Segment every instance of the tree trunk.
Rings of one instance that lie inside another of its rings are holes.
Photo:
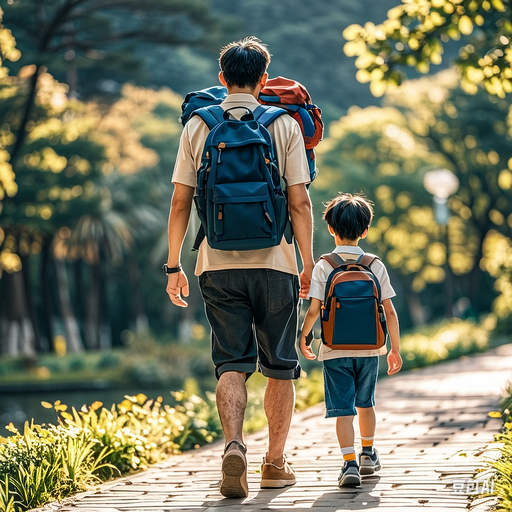
[[[83,347],[76,319],[73,314],[69,292],[69,288],[65,260],[55,259],[55,263],[57,282],[58,294],[62,319],[64,323],[67,339],[67,351],[69,352],[78,353],[83,351]]]
[[[414,326],[421,326],[426,324],[427,320],[427,314],[424,307],[419,299],[418,294],[409,290],[407,293],[407,305],[409,312],[410,317],[412,322]]]
[[[6,309],[7,313],[5,320],[5,340],[2,340],[2,352],[8,356],[17,356],[22,355],[26,357],[32,357],[36,355],[35,344],[35,337],[32,324],[29,315],[26,303],[24,285],[22,271],[9,274],[5,273],[6,285],[6,301],[7,305]]]
[[[131,284],[133,302],[132,305],[135,318],[135,331],[138,333],[143,333],[149,330],[149,325],[148,318],[145,311],[143,298],[142,295],[142,281],[140,269],[134,255],[131,255],[128,262],[129,273]]]
[[[483,245],[486,232],[484,232],[484,235],[480,237],[479,243],[475,257],[474,265],[468,276],[469,297],[471,304],[471,308],[477,316],[481,310],[480,295],[481,287],[483,275],[483,271],[480,267],[480,263],[483,256]]]
[[[26,126],[30,119],[34,107],[37,90],[38,80],[43,68],[41,65],[37,65],[34,74],[30,77],[29,84],[29,93],[25,104],[21,121],[16,134],[16,139],[13,147],[10,153],[10,160],[14,170],[16,171],[16,160],[25,141],[27,134]]]
[[[49,342],[49,346],[53,348],[54,333],[53,324],[52,294],[51,292],[52,288],[50,284],[51,280],[50,277],[52,257],[51,252],[51,241],[48,237],[44,239],[42,247],[41,272],[41,277],[40,275],[42,292],[43,310],[46,336]]]
[[[31,284],[30,281],[30,260],[29,256],[21,256],[22,268],[22,274],[24,289],[25,300],[28,316],[31,322],[34,335],[36,348],[41,352],[48,352],[49,346],[48,340],[44,339],[41,335],[36,315]]]
[[[87,296],[87,301],[85,329],[87,344],[89,350],[98,350],[100,347],[100,331],[99,327],[100,315],[100,281],[101,277],[100,268],[100,264],[98,263],[90,265],[90,271],[89,288]]]

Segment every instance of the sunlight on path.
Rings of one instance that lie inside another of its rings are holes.
[[[482,463],[475,455],[490,441],[501,425],[500,420],[489,419],[487,413],[496,408],[499,396],[507,381],[512,379],[512,345],[507,345],[486,353],[383,379],[377,386],[378,422],[376,446],[381,454],[383,468],[377,476],[365,477],[361,488],[339,491],[336,480],[343,460],[335,438],[334,419],[324,420],[324,405],[320,404],[295,416],[287,446],[288,457],[297,473],[297,485],[281,490],[259,490],[259,466],[265,450],[266,432],[247,436],[250,496],[245,500],[226,500],[219,494],[220,461],[223,445],[218,443],[181,456],[175,456],[143,473],[102,485],[99,491],[83,494],[72,504],[51,507],[62,512],[90,512],[190,510],[207,512],[279,510],[330,512],[350,510],[395,509],[402,511],[425,509],[431,512],[465,510],[467,506],[467,491],[454,492],[453,482],[469,478]]]

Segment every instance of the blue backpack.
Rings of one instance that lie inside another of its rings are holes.
[[[182,114],[179,120],[183,126],[184,126],[197,110],[201,108],[220,104],[227,96],[227,89],[223,85],[197,91],[191,92],[187,94],[182,105]]]
[[[197,115],[205,122],[210,131],[204,146],[201,165],[198,172],[196,194],[194,198],[201,226],[193,248],[197,250],[205,235],[211,248],[222,250],[237,251],[261,249],[279,245],[285,232],[289,235],[291,230],[286,197],[281,186],[281,179],[270,133],[267,128],[277,117],[287,114],[285,110],[275,107],[261,105],[253,113],[249,108],[239,121],[231,117],[228,110],[241,109],[245,107],[236,107],[225,111],[219,106],[204,107],[193,111],[191,115]]]

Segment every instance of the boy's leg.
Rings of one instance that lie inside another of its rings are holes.
[[[378,453],[373,447],[376,425],[376,417],[374,407],[374,393],[377,379],[378,369],[378,357],[362,357],[357,361],[356,382],[356,407],[359,417],[359,421],[361,437],[362,451],[359,458],[360,471],[362,475],[369,475],[381,469]]]
[[[353,487],[361,483],[354,447],[354,434],[353,421],[356,413],[355,404],[354,358],[339,358],[324,361],[324,386],[327,417],[336,417],[336,431],[339,443],[344,460],[344,464],[338,478],[338,483],[340,487],[348,486]]]
[[[376,416],[374,407],[356,407],[357,413],[358,414],[360,431],[362,442],[362,446],[372,446],[376,428]]]
[[[343,450],[345,448],[354,448],[354,431],[353,424],[354,416],[341,416],[336,418],[336,432],[340,448]],[[355,460],[355,454],[353,458],[347,458],[344,456],[344,460]]]

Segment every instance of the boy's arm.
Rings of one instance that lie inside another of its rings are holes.
[[[400,354],[400,339],[399,326],[397,314],[392,302],[391,299],[384,299],[383,304],[386,317],[388,330],[391,341],[391,349],[387,356],[388,368],[388,376],[397,373],[402,368],[402,360]]]
[[[311,360],[316,359],[316,356],[312,350],[311,347],[306,345],[306,337],[311,331],[319,315],[322,302],[316,298],[312,298],[311,301],[310,306],[306,314],[304,322],[302,328],[300,339],[300,349],[304,357]]]

